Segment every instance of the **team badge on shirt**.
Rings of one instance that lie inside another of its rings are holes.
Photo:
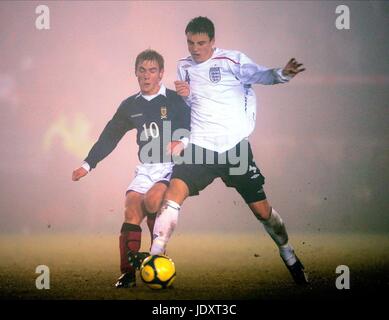
[[[162,119],[167,119],[167,107],[164,107],[164,106],[160,108],[161,118]]]
[[[211,81],[211,82],[216,83],[220,81],[221,80],[221,76],[220,67],[211,67],[209,70],[209,77]]]

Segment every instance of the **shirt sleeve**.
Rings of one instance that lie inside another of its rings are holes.
[[[118,143],[127,131],[131,130],[134,127],[131,121],[126,117],[125,110],[126,105],[122,103],[111,120],[107,124],[96,142],[91,149],[88,155],[84,161],[89,164],[90,168],[91,169],[95,168],[98,162],[102,160],[112,152],[116,147]]]
[[[88,172],[90,172],[91,169],[89,164],[88,163],[84,161],[81,167],[83,168]]]
[[[286,77],[282,75],[282,68],[269,68],[259,65],[255,63],[243,53],[238,53],[236,57],[233,57],[238,61],[230,62],[231,69],[234,74],[242,83],[247,84],[260,84],[269,85],[288,82],[290,79],[290,77]]]

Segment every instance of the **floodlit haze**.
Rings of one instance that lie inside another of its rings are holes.
[[[338,30],[335,26],[337,2],[316,2],[193,1],[44,2],[50,8],[50,30],[37,30],[35,8],[43,2],[1,1],[0,6],[0,139],[2,154],[0,165],[0,232],[119,232],[123,217],[124,195],[137,163],[135,132],[128,133],[111,155],[102,161],[87,177],[77,183],[70,180],[72,171],[79,166],[122,100],[136,92],[138,88],[134,72],[134,61],[137,54],[147,48],[157,49],[165,58],[164,84],[173,89],[177,60],[187,55],[184,29],[191,18],[201,15],[210,17],[216,26],[216,47],[242,51],[259,64],[271,67],[282,67],[292,56],[305,64],[307,70],[288,84],[255,87],[259,103],[256,130],[250,138],[257,164],[266,178],[265,189],[272,204],[280,213],[291,230],[315,232],[324,231],[344,231],[388,232],[389,124],[389,2],[344,2],[350,8],[351,30]],[[254,232],[260,228],[240,197],[233,189],[227,189],[221,181],[216,181],[197,197],[190,198],[183,206],[177,231]]]

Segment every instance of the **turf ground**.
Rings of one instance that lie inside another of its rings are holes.
[[[352,299],[356,297],[373,297],[380,292],[389,292],[389,237],[385,235],[349,234],[293,234],[291,241],[308,271],[311,282],[309,286],[301,288],[295,286],[288,272],[284,266],[272,241],[265,235],[223,234],[177,234],[169,244],[168,253],[175,261],[177,272],[174,288],[165,290],[151,290],[139,280],[137,288],[127,289],[116,289],[113,285],[118,276],[119,260],[117,235],[0,235],[0,299],[83,299],[168,300],[259,299],[263,300],[294,299]],[[50,269],[50,290],[38,290],[34,283],[39,274],[34,273],[37,265],[47,265]],[[338,275],[335,271],[338,265],[347,265],[350,270],[350,290],[336,290],[335,282]],[[147,250],[148,240],[145,236],[142,249]]]

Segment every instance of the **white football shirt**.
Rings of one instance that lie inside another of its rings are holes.
[[[251,84],[264,84],[268,85],[287,82],[291,79],[282,75],[282,68],[271,69],[256,64],[241,52],[216,48],[211,58],[201,63],[196,63],[190,56],[178,62],[178,80],[190,82],[190,96],[186,99],[191,109],[191,131],[190,142],[201,147],[221,153],[232,148],[243,139],[248,137],[254,131],[256,116],[256,97]]]

